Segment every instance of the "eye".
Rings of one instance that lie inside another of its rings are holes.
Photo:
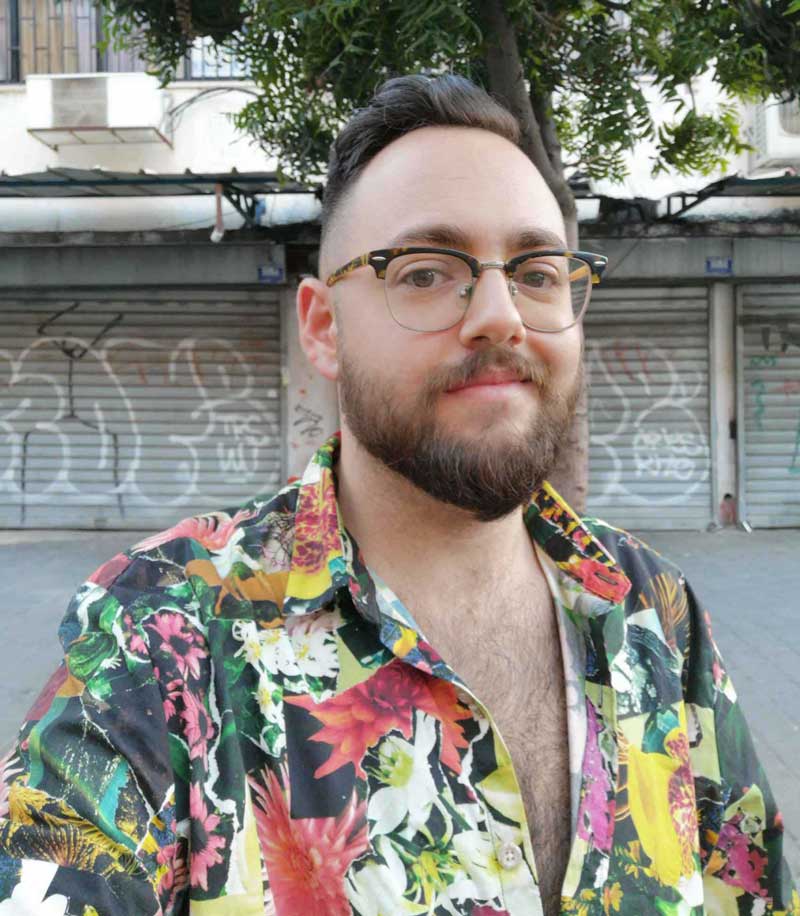
[[[544,271],[531,269],[527,269],[516,277],[517,282],[523,285],[539,288],[547,284],[548,280],[551,279]]]
[[[402,278],[402,282],[419,289],[430,288],[436,283],[437,272],[430,268],[420,268],[409,272]]]
[[[401,261],[395,266],[396,270],[389,275],[390,282],[394,285],[401,286],[410,291],[417,291],[433,290],[457,280],[464,271],[464,265],[457,261],[451,262],[445,258],[432,261],[428,259],[423,262],[419,261],[413,262]]]
[[[456,288],[470,282],[471,274],[469,266],[460,259],[444,253],[433,253],[427,252],[400,256],[393,259],[390,264],[385,277],[387,290],[409,297],[413,296],[420,300],[449,295]]]
[[[514,281],[520,286],[526,287],[530,290],[551,290],[564,283],[566,268],[566,260],[556,257],[548,259],[534,259],[525,261],[518,265],[514,273]]]

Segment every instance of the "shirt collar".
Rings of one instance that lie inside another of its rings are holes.
[[[315,612],[331,602],[339,589],[348,588],[355,599],[364,591],[364,566],[353,555],[354,543],[344,530],[339,514],[335,488],[334,469],[340,447],[340,434],[336,433],[313,455],[298,486],[293,545],[283,613],[295,615]],[[525,511],[525,522],[535,543],[542,547],[558,568],[577,582],[585,591],[611,605],[620,603],[631,589],[631,583],[621,568],[552,486],[546,482],[534,493]]]

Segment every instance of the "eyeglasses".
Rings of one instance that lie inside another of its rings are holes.
[[[526,328],[546,333],[555,333],[566,330],[582,319],[589,302],[592,286],[599,283],[609,259],[604,256],[587,252],[562,249],[539,250],[520,254],[507,261],[482,261],[462,251],[430,247],[404,247],[371,251],[353,259],[332,273],[325,282],[329,288],[360,267],[372,266],[378,279],[383,279],[388,309],[395,321],[406,329],[423,332],[441,331],[453,327],[463,319],[470,302],[475,285],[483,270],[490,268],[502,269],[507,276],[509,291]]]

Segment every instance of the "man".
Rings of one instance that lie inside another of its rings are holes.
[[[341,133],[332,153],[323,219],[320,279],[303,279],[297,297],[302,344],[315,368],[338,385],[343,430],[318,451],[301,481],[239,509],[184,522],[106,563],[76,595],[61,629],[67,660],[34,706],[0,781],[0,914],[392,914],[797,914],[800,904],[782,857],[782,825],[707,623],[679,570],[629,535],[596,521],[580,521],[544,479],[566,434],[581,381],[582,317],[605,260],[598,255],[566,251],[560,211],[539,173],[517,147],[517,124],[501,107],[463,78],[390,80]]]

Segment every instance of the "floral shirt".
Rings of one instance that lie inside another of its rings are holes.
[[[425,639],[395,595],[368,570],[338,517],[334,478],[337,438],[319,450],[301,481],[237,510],[190,519],[108,561],[76,592],[60,630],[66,658],[30,712],[15,747],[0,762],[0,915],[101,916],[166,914],[315,916],[426,914],[533,916],[542,912],[529,830],[510,754],[487,709]],[[567,684],[574,835],[562,896],[563,914],[681,915],[800,914],[800,902],[782,857],[782,824],[704,613],[678,569],[629,534],[599,522],[579,519],[546,483],[525,510],[526,523],[549,582],[560,626]]]

